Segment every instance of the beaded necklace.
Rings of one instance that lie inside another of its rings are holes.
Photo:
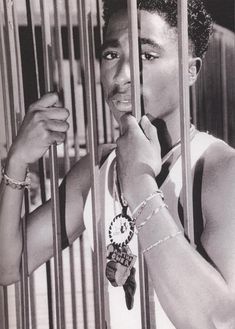
[[[122,247],[127,245],[131,240],[134,234],[135,223],[132,219],[127,213],[128,206],[122,195],[118,181],[117,177],[116,162],[114,163],[113,174],[113,202],[114,212],[115,216],[111,222],[109,228],[109,237],[111,244],[113,244],[119,247]],[[116,205],[115,200],[118,200],[121,205],[123,211],[119,214],[117,214]]]

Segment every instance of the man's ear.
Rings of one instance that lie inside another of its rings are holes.
[[[192,86],[196,81],[202,65],[202,62],[201,58],[197,57],[193,58],[190,58],[189,63],[189,85]]]

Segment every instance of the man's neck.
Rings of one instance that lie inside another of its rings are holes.
[[[174,118],[174,120],[168,120],[156,119],[152,121],[152,124],[157,127],[158,136],[161,147],[161,154],[162,158],[178,143],[180,142],[180,123],[179,118]]]

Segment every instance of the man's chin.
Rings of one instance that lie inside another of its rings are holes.
[[[123,111],[118,110],[112,111],[113,115],[115,119],[118,123],[119,124],[120,124],[120,120],[122,116],[128,114],[132,114],[131,108],[130,110],[124,110],[126,111],[122,110]]]

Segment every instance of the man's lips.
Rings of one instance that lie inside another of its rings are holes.
[[[111,97],[110,96],[111,101],[118,102],[128,103],[129,102],[130,104],[131,100],[131,96],[130,95],[122,94],[117,94],[119,95],[115,95]]]
[[[112,98],[110,99],[113,105],[117,110],[122,111],[131,111],[132,105],[131,101],[130,99],[122,98]]]
[[[131,99],[131,95],[130,90],[122,90],[124,91],[118,90],[113,90],[109,95],[108,99],[110,104],[120,111],[131,111],[132,102]]]

